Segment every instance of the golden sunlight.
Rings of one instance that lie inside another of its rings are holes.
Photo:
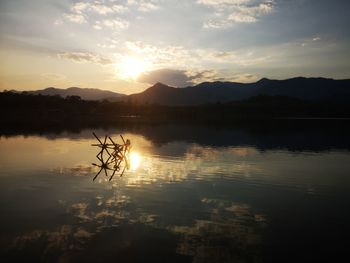
[[[140,74],[146,70],[146,63],[143,61],[137,58],[131,56],[127,56],[122,59],[122,61],[117,66],[117,71],[121,78],[126,79],[137,79]]]
[[[131,152],[129,157],[130,163],[130,169],[132,170],[136,170],[139,166],[141,161],[141,157],[139,153],[135,152]]]

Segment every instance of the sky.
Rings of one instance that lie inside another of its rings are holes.
[[[341,79],[350,78],[350,17],[348,13],[350,9],[350,1],[346,0],[134,0],[94,0],[90,1],[56,0],[0,0],[0,89],[35,90],[49,87],[66,88],[74,86],[85,88],[99,88],[127,94],[140,92],[158,81],[176,87],[191,86],[206,81],[254,82],[264,77],[272,79],[283,79],[300,76],[311,77],[323,77]]]

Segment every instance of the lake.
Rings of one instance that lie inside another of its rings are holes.
[[[257,128],[215,127],[164,124],[160,125],[129,126],[86,129],[70,131],[30,131],[2,132],[0,143],[0,182],[1,262],[31,261],[37,262],[303,262],[334,261],[348,253],[350,214],[350,141],[347,130],[340,127],[326,129],[318,127],[271,129],[266,131],[262,125]],[[130,169],[121,177],[116,175],[111,182],[102,172],[94,182],[93,179],[98,169],[91,164],[96,162],[97,148],[90,145],[96,142],[92,132],[101,137],[108,135],[120,142],[120,134],[131,140],[133,156]]]

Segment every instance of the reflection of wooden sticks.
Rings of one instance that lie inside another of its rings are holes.
[[[127,168],[128,170],[130,166],[129,161],[129,154],[131,146],[130,140],[127,138],[126,142],[121,134],[120,136],[124,144],[118,144],[110,137],[105,136],[103,143],[93,131],[94,137],[98,140],[99,144],[92,144],[92,146],[96,146],[101,148],[96,157],[100,162],[100,164],[93,163],[93,165],[100,168],[100,169],[93,179],[94,181],[103,170],[108,177],[108,171],[113,171],[108,181],[111,181],[115,174],[115,173],[121,171],[121,167],[124,163],[124,167],[120,175],[121,177]],[[107,138],[108,138],[111,143],[107,143]],[[104,156],[107,158],[104,162]]]

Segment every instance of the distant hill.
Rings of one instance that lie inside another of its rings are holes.
[[[106,99],[107,100],[114,101],[119,99],[125,96],[126,95],[110,91],[97,89],[83,88],[75,87],[71,87],[67,89],[60,89],[52,87],[51,87],[41,90],[32,91],[28,91],[28,93],[38,95],[38,94],[45,95],[53,96],[54,95],[58,95],[64,98],[68,96],[79,96],[84,100],[102,100]]]
[[[321,101],[344,102],[350,101],[350,80],[338,80],[322,78],[307,78],[299,77],[285,80],[272,80],[264,78],[254,83],[218,82],[205,82],[194,86],[183,88],[175,88],[159,83],[138,94],[134,94],[124,97],[123,100],[144,104],[154,104],[176,106],[184,106],[205,104],[212,103],[223,103],[233,101],[245,100],[259,95],[280,96],[285,96],[292,97],[304,100]]]

